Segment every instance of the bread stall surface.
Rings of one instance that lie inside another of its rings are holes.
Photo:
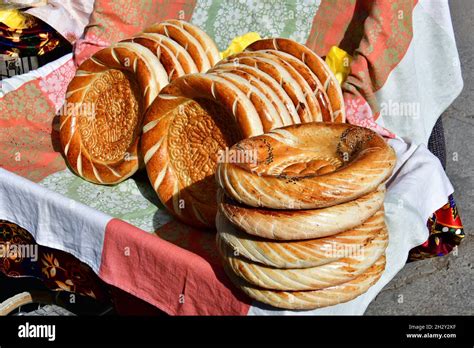
[[[268,39],[254,42],[247,51],[232,55],[219,62],[206,73],[190,74],[176,79],[163,89],[145,115],[141,145],[149,179],[161,201],[174,216],[185,223],[198,227],[214,228],[217,210],[215,172],[223,152],[238,141],[286,126],[316,121],[345,122],[345,116],[341,92],[337,80],[320,58],[305,46],[288,39],[270,40],[271,46],[266,45]],[[159,26],[154,31],[171,35],[178,40],[175,26],[167,24]],[[254,49],[259,43],[263,45],[262,50]],[[201,66],[208,66],[204,59]]]
[[[217,48],[213,41],[199,28],[180,20],[169,20],[146,29],[132,38],[115,44],[99,51],[79,66],[76,75],[68,86],[65,111],[60,118],[60,140],[64,156],[69,166],[76,174],[89,181],[99,184],[116,184],[133,175],[144,163],[139,145],[142,129],[143,116],[162,88],[175,79],[186,74],[206,71],[220,58]]]
[[[252,298],[279,308],[292,309],[313,309],[348,301],[367,291],[381,276],[385,263],[385,250],[388,244],[388,233],[384,219],[383,203],[386,181],[392,173],[396,162],[395,153],[382,137],[370,130],[347,124],[314,122],[283,127],[261,135],[242,140],[231,148],[229,152],[254,154],[248,162],[223,162],[218,164],[216,179],[219,186],[217,224],[217,243],[226,271],[234,284]]]
[[[60,138],[65,157],[71,169],[85,180],[100,184],[116,184],[131,176],[144,164],[151,184],[166,209],[179,220],[194,227],[217,229],[217,245],[226,271],[237,287],[255,299],[280,308],[297,309],[312,309],[348,301],[363,293],[378,280],[384,269],[388,233],[384,220],[383,204],[386,181],[391,174],[396,160],[393,151],[379,135],[367,129],[346,124],[342,93],[338,82],[324,61],[308,48],[292,40],[280,38],[257,40],[242,52],[231,55],[222,60],[212,39],[200,29],[184,21],[169,20],[153,25],[131,38],[99,51],[80,66],[67,91],[66,102],[72,104],[60,118]]]

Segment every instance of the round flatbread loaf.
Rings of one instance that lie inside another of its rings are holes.
[[[360,225],[372,216],[383,207],[385,188],[382,186],[377,190],[351,201],[326,208],[302,210],[276,210],[250,207],[240,204],[226,196],[223,191],[219,189],[218,200],[219,209],[228,220],[234,225],[247,233],[252,235],[275,240],[300,240],[330,236],[350,229]]]
[[[236,275],[250,283],[261,288],[268,289],[288,291],[301,291],[322,289],[344,283],[353,279],[367,270],[380,257],[384,254],[388,241],[388,237],[386,233],[382,233],[377,236],[359,250],[348,250],[346,257],[329,263],[318,266],[305,268],[283,269],[271,267],[250,261],[238,255],[223,242],[221,238],[217,237],[218,248],[224,260]]]
[[[167,50],[173,54],[174,58],[178,61],[181,66],[183,70],[184,74],[189,74],[198,73],[198,69],[194,61],[190,55],[185,48],[180,45],[175,41],[164,35],[159,34],[155,33],[146,33],[144,32],[139,34],[130,40],[143,45],[148,48],[160,58],[161,58],[161,52],[163,51],[160,46],[164,46]],[[140,41],[136,39],[148,39],[147,41],[143,40]],[[174,79],[170,79],[171,82]]]
[[[217,210],[216,195],[217,189],[214,175],[221,152],[244,137],[263,132],[263,128],[256,110],[249,98],[235,85],[223,78],[210,74],[194,74],[184,76],[170,83],[156,99],[145,116],[141,146],[149,178],[161,201],[173,215],[189,224],[200,227],[215,227],[215,218]]]
[[[330,102],[328,97],[323,86],[317,77],[309,68],[305,63],[291,55],[281,51],[273,50],[258,51],[260,52],[275,55],[289,64],[297,71],[308,84],[313,94],[317,100],[319,104],[321,110],[322,116],[322,120],[318,121],[330,122],[334,122],[335,120]]]
[[[264,132],[283,126],[278,112],[274,106],[265,94],[261,92],[261,90],[239,75],[228,72],[214,72],[210,73],[225,79],[237,86],[241,91],[247,95],[252,102],[258,113]]]
[[[292,101],[279,82],[268,74],[257,68],[237,63],[221,63],[208,72],[219,72],[228,71],[237,74],[247,74],[247,80],[258,84],[262,90],[262,93],[266,93],[273,102],[278,110],[283,126],[301,123],[299,116]]]
[[[274,56],[268,54],[264,55],[258,51],[251,54],[243,52],[229,57],[219,63],[216,67],[217,68],[222,64],[229,64],[227,63],[246,65],[261,70],[274,78],[282,87],[291,100],[299,116],[300,122],[310,122],[314,121],[314,117],[320,113],[316,108],[317,102],[311,98],[311,90],[305,93],[299,80],[300,77],[296,71]]]
[[[197,39],[203,48],[210,62],[211,66],[214,66],[221,59],[219,51],[215,43],[209,36],[206,32],[202,30],[198,27],[188,22],[181,20],[171,19],[166,21],[167,23],[171,23],[184,29]]]
[[[177,25],[166,21],[165,22],[161,22],[145,29],[144,32],[149,33],[156,33],[164,35],[172,39],[177,42],[188,51],[196,65],[199,72],[205,72],[211,68],[211,64],[205,50],[197,39],[181,25]]]
[[[299,59],[309,67],[318,78],[321,83],[325,88],[325,91],[330,101],[333,113],[333,122],[345,122],[345,112],[342,92],[339,84],[335,76],[325,62],[315,53],[307,47],[292,40],[283,38],[275,38],[273,39],[267,39],[259,40],[253,43],[246,48],[247,51],[274,50],[285,52]]]
[[[379,280],[385,268],[385,256],[381,256],[378,261],[364,273],[346,283],[318,290],[308,291],[281,291],[262,289],[248,283],[236,276],[228,266],[224,265],[226,272],[236,287],[240,289],[250,297],[254,299],[272,306],[279,308],[294,310],[310,310],[330,306],[349,301],[364,293]]]
[[[162,43],[163,38],[173,41],[172,40],[162,35],[150,33],[143,33],[134,37],[134,38],[122,41],[123,42],[133,42],[141,45],[147,48],[155,54],[162,64],[166,71],[168,76],[169,81],[171,81],[178,77],[183,76],[185,72],[183,67],[172,50]],[[176,43],[181,49],[183,48]]]
[[[65,111],[60,118],[60,140],[65,158],[70,167],[76,174],[89,181],[100,184],[116,184],[134,174],[139,167],[140,157],[138,150],[138,142],[142,124],[143,114],[162,88],[168,83],[167,73],[156,56],[146,48],[136,43],[125,42],[116,44],[100,51],[81,64],[67,90],[66,97]]]
[[[272,267],[279,268],[305,268],[318,266],[342,259],[349,253],[357,253],[373,239],[379,235],[387,233],[384,218],[384,212],[381,210],[361,225],[351,229],[332,236],[300,241],[278,241],[256,237],[248,234],[231,224],[219,210],[216,221],[218,237],[233,250],[235,255],[240,255],[248,260]]]
[[[298,90],[298,95],[303,96],[296,105],[297,112],[301,107],[300,119],[304,122],[315,122],[322,121],[322,112],[316,96],[307,80],[309,77],[308,71],[311,72],[304,63],[291,56],[289,56],[295,60],[290,61],[279,56],[278,55],[269,53],[269,51],[263,51],[245,52],[245,51],[236,55],[228,57],[228,60],[234,62],[240,58],[255,58],[273,61],[285,69],[291,76],[293,80],[281,81],[282,84],[288,83],[293,87]]]
[[[239,157],[252,152],[252,161],[241,163],[224,162],[219,164],[216,175],[220,187],[234,200],[252,207],[264,207],[274,209],[311,209],[327,207],[351,201],[376,190],[391,174],[396,162],[395,152],[384,139],[372,130],[348,124],[330,123],[307,123],[280,128],[263,135],[240,141],[231,148]]]

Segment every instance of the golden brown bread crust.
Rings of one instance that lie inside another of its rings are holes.
[[[204,49],[198,40],[191,34],[181,26],[167,22],[161,22],[145,29],[144,32],[149,33],[156,33],[164,35],[174,40],[187,50],[195,63],[199,72],[205,72],[211,68],[211,64],[207,55]]]
[[[296,105],[297,111],[300,112],[300,117],[303,122],[307,122],[322,121],[322,112],[318,101],[306,78],[308,78],[307,70],[308,70],[304,63],[295,59],[299,64],[270,53],[264,51],[244,52],[231,56],[227,60],[235,61],[241,58],[254,58],[267,61],[269,60],[274,62],[286,70],[294,81],[287,81],[291,86],[298,89],[298,93],[301,97]],[[283,85],[286,81],[282,81]]]
[[[290,98],[299,116],[298,120],[301,122],[309,122],[313,121],[313,114],[318,114],[315,101],[309,96],[310,92],[305,94],[298,79],[298,75],[294,70],[289,72],[288,65],[281,61],[275,59],[275,57],[271,55],[264,56],[259,52],[255,52],[251,56],[247,53],[243,52],[238,54],[230,56],[216,65],[216,69],[222,64],[231,63],[245,65],[256,68],[266,73],[274,78],[283,88],[286,93]]]
[[[218,208],[232,224],[249,234],[260,237],[276,240],[300,240],[330,236],[350,229],[360,225],[370,218],[383,207],[385,188],[381,187],[377,190],[352,201],[325,208],[305,210],[276,210],[250,207],[240,204],[226,196],[221,189],[218,193]]]
[[[279,82],[270,75],[254,67],[236,63],[229,63],[223,62],[210,70],[209,72],[220,72],[227,71],[240,74],[247,74],[247,79],[261,82],[266,90],[268,94],[273,94],[272,99],[278,106],[279,113],[283,126],[301,123],[299,116],[292,101]]]
[[[238,153],[254,153],[253,160],[246,163],[219,163],[215,178],[228,196],[241,203],[254,207],[264,207],[274,209],[306,209],[323,208],[350,201],[376,190],[378,186],[387,180],[391,174],[396,162],[395,152],[381,136],[368,129],[347,124],[331,123],[309,123],[280,128],[264,135],[242,140],[230,149]],[[302,172],[294,171],[293,167],[303,166]]]
[[[215,227],[215,217],[217,209],[215,194],[217,189],[214,176],[220,151],[242,139],[242,133],[250,128],[240,129],[239,124],[247,122],[249,106],[255,109],[248,98],[236,87],[224,79],[211,75],[196,74],[185,76],[174,81],[165,88],[152,105],[145,117],[141,145],[149,178],[161,201],[174,216],[187,223],[199,227]],[[254,111],[253,118],[258,118],[258,114]]]
[[[233,84],[249,97],[255,108],[259,116],[264,132],[266,132],[272,129],[281,127],[282,125],[281,119],[278,112],[266,95],[260,91],[261,90],[245,79],[237,74],[235,74],[228,72],[213,72],[207,74],[212,74],[225,79]]]
[[[162,94],[166,94],[185,97],[191,99],[206,99],[223,107],[231,114],[239,126],[242,137],[250,137],[256,135],[263,134],[263,126],[257,111],[251,101],[238,87],[226,80],[218,76],[211,74],[194,74],[188,75],[176,80],[171,84],[167,88]]]
[[[171,23],[184,29],[197,39],[203,48],[209,60],[211,66],[214,66],[221,59],[220,54],[217,47],[215,43],[209,36],[206,32],[202,30],[198,27],[188,22],[181,20],[171,19],[166,21],[167,23]]]
[[[240,74],[234,74],[230,72],[216,70],[205,75],[198,74],[178,79],[167,87],[163,95],[178,97],[183,97],[194,100],[201,99],[209,100],[227,110],[226,115],[232,115],[238,126],[242,137],[250,137],[280,126],[285,122],[290,121],[288,115],[285,121],[267,96],[270,92],[266,94],[260,91],[264,88],[260,80],[252,82],[246,79]],[[274,76],[266,77],[256,69],[249,66],[243,71],[246,77],[262,76],[268,80],[280,80],[279,84],[282,94],[286,94],[281,86],[285,85],[288,91],[300,91],[295,93],[299,99],[295,102],[298,106],[294,108],[296,114],[299,110],[301,116],[305,115],[305,121],[311,121],[314,115],[320,114],[319,105],[310,88],[298,71],[290,65],[275,55],[259,53],[244,53],[242,59],[250,59],[258,66],[262,62]],[[167,189],[160,190],[162,178],[168,177],[164,174],[159,175],[167,165],[166,161],[160,165],[155,166],[150,163],[148,171],[150,180],[159,182],[155,186],[161,200],[177,216],[198,226],[213,226],[208,217],[215,213],[215,204],[207,199],[203,199],[206,203],[199,208],[190,202],[193,209],[188,210],[191,217],[184,215],[182,208],[178,209],[178,201],[185,200],[180,192],[195,184],[193,180],[186,184],[173,184],[173,189],[169,190],[170,185],[164,185]],[[152,150],[162,149],[163,145],[157,145],[161,139],[153,135],[149,135],[153,139],[147,145],[142,146],[147,165],[154,154],[147,155]],[[189,172],[198,170],[194,164],[187,163],[185,168],[179,168]],[[215,198],[215,189],[208,185],[206,191],[209,197]],[[168,24],[149,29],[159,31],[174,25]],[[177,115],[174,111],[163,108],[159,112]],[[216,155],[210,153],[216,149],[208,148],[206,158]],[[190,105],[181,100],[178,104],[185,109]],[[145,123],[153,122],[160,116],[151,116]],[[171,127],[170,123],[160,122],[160,127]],[[143,133],[154,134],[152,126]],[[300,103],[305,103],[306,107],[300,108]],[[268,91],[274,92],[274,89],[266,87]],[[295,82],[293,85],[282,80]],[[174,106],[170,109],[175,109],[179,106]],[[214,169],[213,164],[208,167]],[[192,203],[194,200],[188,197]],[[144,138],[149,136],[145,134]]]
[[[89,181],[100,184],[114,184],[122,181],[133,174],[139,167],[140,157],[138,142],[144,110],[149,106],[159,91],[168,81],[166,72],[158,59],[147,49],[135,43],[118,43],[95,54],[81,65],[67,89],[66,100],[66,111],[60,118],[60,141],[65,158],[70,167],[76,174]]]
[[[247,51],[270,50],[276,50],[285,52],[297,58],[306,64],[318,78],[323,86],[326,86],[326,91],[332,107],[334,122],[345,122],[345,111],[343,98],[341,89],[337,80],[334,75],[324,61],[315,53],[307,47],[292,40],[283,38],[275,38],[273,39],[264,39],[254,42],[246,48]]]
[[[186,49],[176,42],[167,36],[155,33],[148,33],[144,32],[137,35],[137,37],[148,38],[158,41],[170,51],[179,62],[182,67],[185,74],[190,74],[199,72],[197,67],[193,59]]]
[[[313,94],[317,100],[321,109],[322,119],[316,121],[330,122],[334,122],[335,118],[333,114],[332,107],[329,99],[325,91],[324,87],[319,80],[315,74],[311,71],[307,65],[300,60],[289,54],[281,51],[273,50],[264,50],[259,52],[261,52],[274,55],[285,61],[298,71],[298,72],[302,77],[308,84]]]
[[[297,310],[310,310],[330,306],[349,301],[364,293],[379,280],[385,268],[385,256],[382,256],[379,260],[364,273],[354,279],[342,284],[318,290],[308,291],[281,291],[262,289],[252,285],[237,277],[227,265],[224,265],[224,269],[233,283],[250,297],[254,299],[278,308]]]
[[[169,81],[171,81],[185,74],[184,70],[181,64],[174,53],[167,46],[163,44],[160,36],[168,39],[167,37],[157,34],[147,33],[143,33],[138,35],[131,39],[125,40],[122,42],[133,42],[141,45],[145,47],[155,54],[165,69],[166,70]]]
[[[317,290],[345,283],[355,278],[366,271],[370,267],[384,254],[388,243],[388,236],[386,232],[378,235],[370,241],[360,250],[348,250],[346,256],[338,260],[318,266],[304,268],[284,269],[271,267],[250,261],[242,257],[230,248],[218,237],[217,240],[218,249],[226,264],[232,269],[233,273],[247,282],[261,288],[274,290],[291,291],[298,291]]]
[[[125,42],[115,44],[110,47],[101,50],[97,52],[89,59],[83,62],[78,70],[79,73],[85,73],[102,72],[109,69],[115,69],[124,70],[130,72],[137,81],[139,87],[143,94],[144,104],[145,110],[152,102],[161,89],[169,82],[167,78],[166,73],[162,65],[156,57],[150,51],[139,44]],[[80,81],[82,87],[85,83],[84,81]]]
[[[302,268],[313,267],[339,260],[349,252],[356,252],[362,248],[378,235],[383,235],[387,233],[383,210],[379,210],[375,215],[370,218],[361,225],[349,230],[327,237],[297,241],[281,241],[252,236],[232,225],[219,210],[216,220],[218,237],[236,253],[251,261],[276,268]]]

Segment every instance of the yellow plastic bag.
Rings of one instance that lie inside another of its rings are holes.
[[[352,61],[352,57],[348,53],[336,46],[332,46],[327,55],[325,59],[326,62],[334,74],[341,86],[346,79],[350,71],[350,65]]]
[[[236,54],[241,52],[247,47],[254,42],[260,40],[261,38],[259,34],[255,32],[250,32],[240,36],[234,38],[229,46],[225,51],[221,52],[220,51],[221,57],[221,59],[224,59],[231,55]]]

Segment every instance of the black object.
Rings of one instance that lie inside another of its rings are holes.
[[[445,140],[444,129],[442,121],[442,117],[439,117],[434,127],[429,139],[428,144],[428,148],[440,161],[444,169],[446,169],[446,144]]]

